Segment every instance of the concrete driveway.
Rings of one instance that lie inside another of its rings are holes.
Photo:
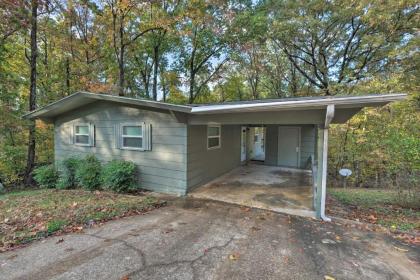
[[[206,184],[195,189],[188,195],[195,198],[214,200],[268,210],[283,213],[311,217],[315,217],[315,213],[313,209],[313,197],[312,176],[310,172],[293,170],[285,170],[279,167],[251,163],[238,167]]]
[[[141,215],[110,222],[100,227],[87,230],[83,233],[50,238],[11,252],[0,254],[0,279],[208,279],[323,279],[326,275],[339,279],[420,279],[420,248],[405,246],[382,234],[357,230],[353,228],[331,223],[324,223],[307,218],[289,216],[261,210],[252,210],[232,205],[188,198],[172,200],[166,207]]]

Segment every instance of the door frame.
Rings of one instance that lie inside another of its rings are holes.
[[[241,163],[246,163],[248,159],[247,160],[248,154],[248,142],[247,144],[248,139],[247,134],[248,136],[248,127],[246,126],[241,126],[241,138],[240,142],[241,150],[240,159],[241,157]],[[243,160],[243,156],[244,154],[244,158]]]
[[[279,164],[279,160],[280,154],[279,156],[280,134],[280,129],[283,128],[297,128],[298,132],[298,153],[297,166],[294,168],[300,169],[301,161],[301,127],[299,126],[290,126],[285,125],[281,126],[278,126],[277,133],[277,165],[279,166],[283,166]]]

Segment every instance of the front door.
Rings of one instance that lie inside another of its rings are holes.
[[[258,127],[254,128],[254,139],[253,160],[262,161],[266,160],[265,159],[265,128],[263,127]]]
[[[299,167],[300,147],[300,127],[294,127],[282,126],[279,127],[278,140],[278,165],[288,167],[297,168]]]

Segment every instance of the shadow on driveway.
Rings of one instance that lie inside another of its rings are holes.
[[[28,247],[0,254],[0,279],[121,279],[125,277],[129,279],[323,279],[326,275],[339,279],[419,279],[420,267],[420,248],[402,245],[380,233],[363,231],[337,224],[320,222],[309,218],[295,217],[271,212],[240,207],[223,203],[189,198],[181,198],[172,200],[167,206],[145,214],[110,222],[100,227],[88,229],[83,233],[50,238],[34,243]]]

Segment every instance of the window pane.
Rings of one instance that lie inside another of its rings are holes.
[[[217,147],[219,146],[220,138],[208,138],[208,147],[210,148]]]
[[[76,143],[81,144],[89,144],[89,136],[85,135],[76,135],[76,140],[75,138]]]
[[[87,126],[76,126],[76,134],[89,134],[89,127]]]
[[[135,138],[127,137],[123,137],[123,147],[129,147],[138,148],[142,148],[142,144],[143,140],[142,138]]]
[[[208,129],[208,136],[219,136],[220,134],[220,127],[209,126]]]
[[[123,133],[124,135],[137,136],[142,136],[142,127],[140,126],[124,126],[123,129]]]

